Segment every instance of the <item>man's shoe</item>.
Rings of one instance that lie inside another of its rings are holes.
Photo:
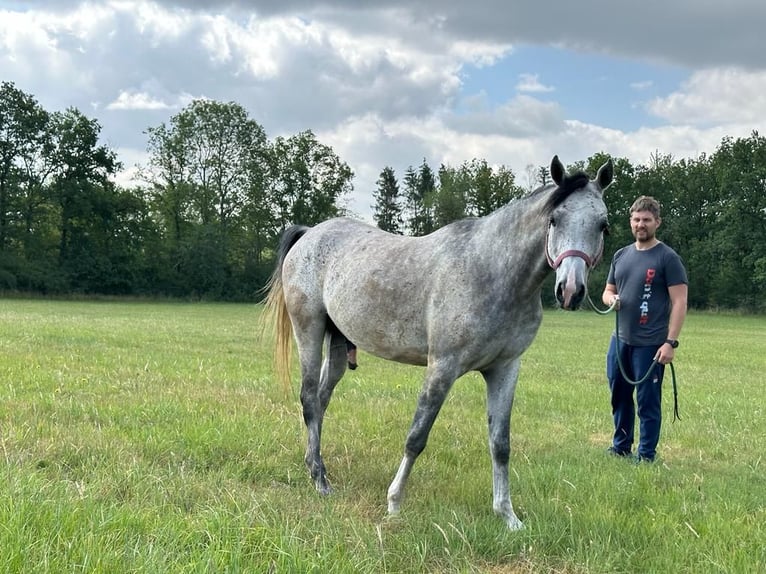
[[[654,462],[654,458],[652,458],[640,455],[636,455],[635,460],[636,464],[647,463],[652,463]]]
[[[614,447],[615,446],[611,446],[607,449],[607,453],[612,456],[621,457],[627,457],[631,456],[631,452],[630,451],[620,450]]]

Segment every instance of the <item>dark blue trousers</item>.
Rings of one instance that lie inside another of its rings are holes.
[[[657,364],[646,381],[638,385],[627,383],[621,372],[617,360],[618,348],[624,369],[628,378],[635,381],[643,377],[651,365],[659,346],[631,346],[618,341],[613,334],[608,351],[606,370],[611,396],[611,401],[614,424],[613,448],[620,453],[630,453],[634,440],[634,427],[636,412],[636,405],[640,425],[638,453],[639,457],[654,461],[661,425],[661,389],[665,365]],[[636,392],[636,402],[634,405],[634,388]]]

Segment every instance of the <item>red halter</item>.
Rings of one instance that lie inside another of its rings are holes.
[[[597,264],[601,258],[603,250],[603,237],[602,239],[599,250],[595,258],[591,259],[589,255],[582,251],[573,249],[567,250],[558,255],[555,261],[551,259],[548,248],[548,233],[546,233],[545,244],[545,253],[547,261],[550,267],[555,270],[559,267],[563,260],[568,257],[573,256],[579,257],[585,261],[587,267],[591,268]]]

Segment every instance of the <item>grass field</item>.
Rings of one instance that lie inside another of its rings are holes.
[[[361,369],[347,374],[337,390],[326,419],[323,452],[336,493],[323,499],[315,493],[302,463],[305,437],[297,396],[297,376],[290,397],[273,381],[269,335],[261,340],[257,305],[0,300],[0,442],[3,467],[0,482],[0,572],[379,572],[742,573],[766,571],[766,425],[766,318],[691,313],[676,358],[682,420],[671,424],[672,392],[665,385],[665,420],[657,464],[639,466],[605,456],[611,425],[603,362],[613,318],[587,313],[546,312],[538,337],[524,358],[512,423],[512,498],[526,529],[510,533],[491,510],[491,470],[487,448],[483,382],[472,373],[457,382],[434,427],[429,444],[415,466],[399,519],[386,520],[386,489],[397,468],[420,385],[422,369],[388,363],[360,353]]]

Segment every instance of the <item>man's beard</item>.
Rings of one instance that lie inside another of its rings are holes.
[[[635,231],[634,235],[635,239],[640,243],[647,243],[651,241],[655,238],[655,234],[648,231],[649,230],[643,230]]]

